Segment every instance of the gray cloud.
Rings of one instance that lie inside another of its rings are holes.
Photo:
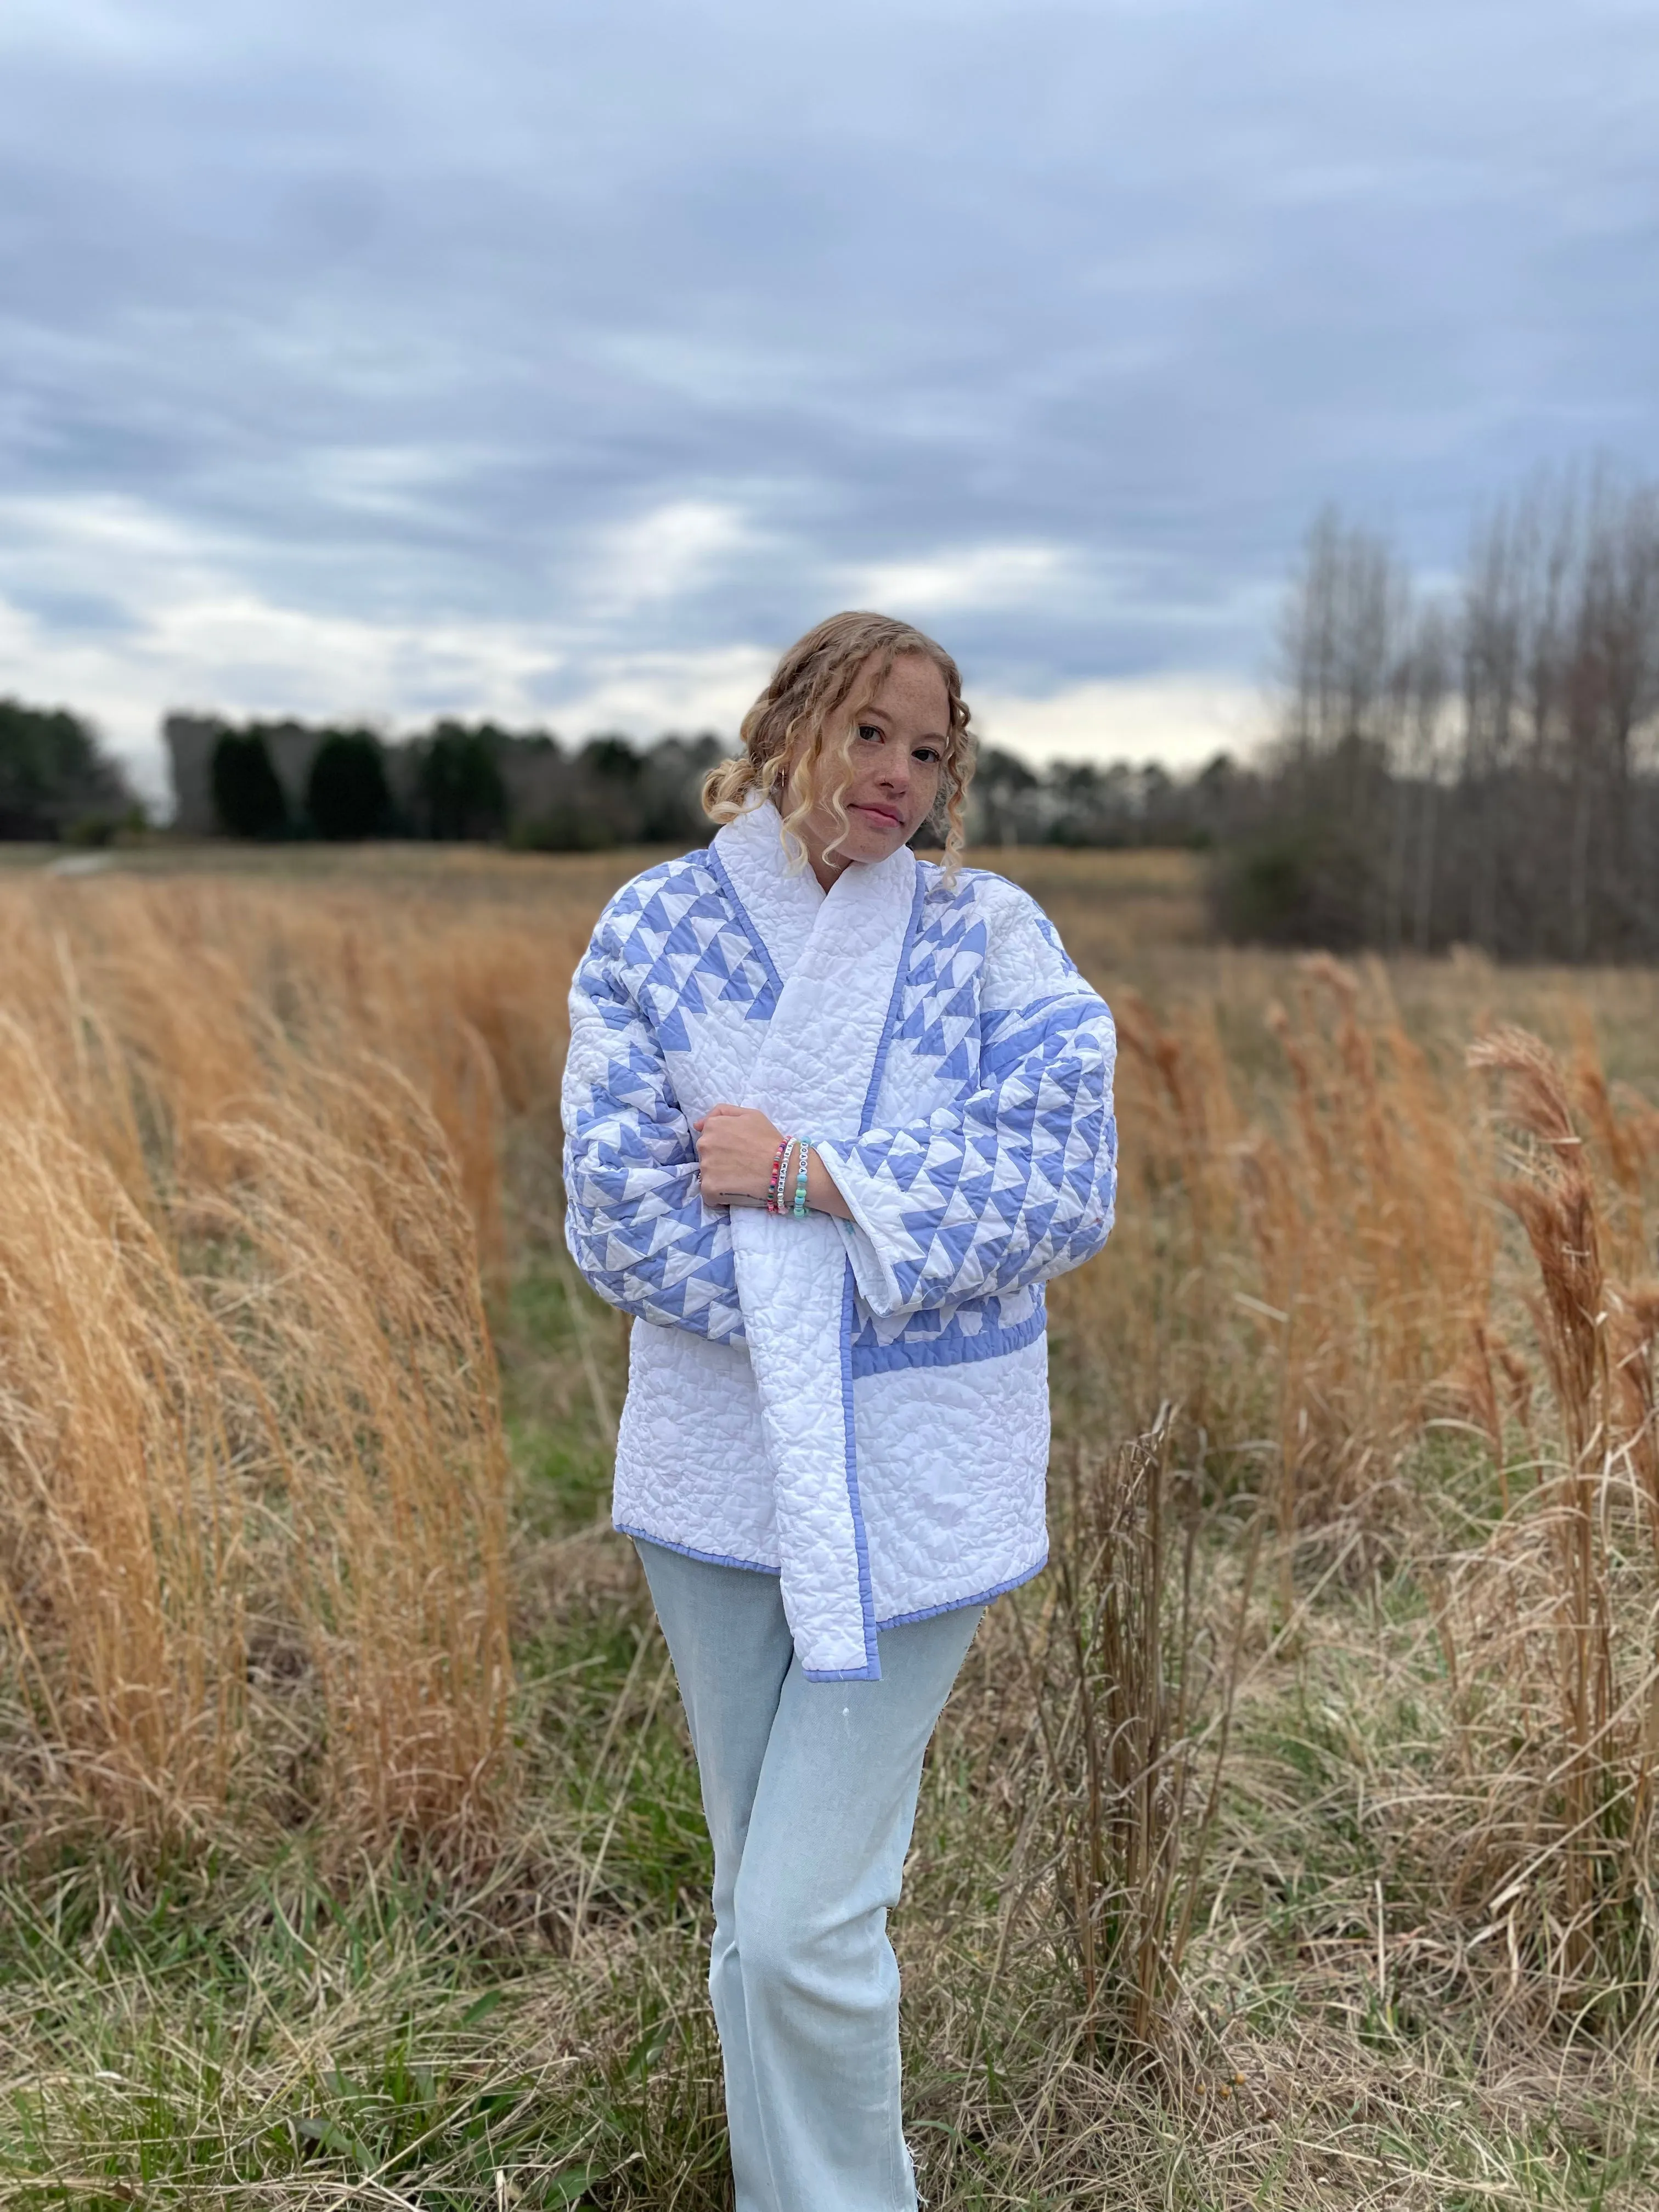
[[[4,649],[20,680],[94,680],[106,713],[178,690],[278,707],[337,667],[389,688],[388,714],[467,703],[494,652],[519,668],[512,696],[572,712],[641,671],[773,647],[866,580],[907,592],[992,691],[1037,697],[1105,678],[1249,677],[1263,662],[1274,591],[1313,506],[1331,496],[1393,528],[1425,567],[1455,560],[1472,507],[1534,464],[1603,447],[1636,467],[1656,465],[1659,17],[1641,7],[1521,0],[1336,9],[1306,0],[1173,0],[1068,8],[900,0],[784,10],[740,1],[354,7],[28,0],[1,25],[0,354]],[[415,670],[401,638],[465,638]],[[64,647],[93,628],[106,639],[96,670]]]

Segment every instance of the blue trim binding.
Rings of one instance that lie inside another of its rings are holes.
[[[671,1540],[638,1528],[616,1521],[613,1516],[613,1528],[617,1532],[637,1541],[644,1541],[702,1563],[774,1576],[781,1575],[781,1569],[735,1557],[710,1553]]]
[[[752,921],[720,856],[712,843],[707,849],[709,863],[767,975],[775,997],[781,996],[784,987],[760,933]]]
[[[915,879],[911,909],[900,952],[892,992],[872,1066],[872,1074],[861,1112],[860,1127],[861,1134],[872,1126],[891,1040],[896,1028],[902,995],[925,902],[926,880],[920,863],[915,866]]]
[[[1026,1320],[1006,1328],[986,1329],[975,1335],[944,1334],[935,1338],[908,1339],[902,1336],[885,1345],[855,1346],[852,1352],[852,1373],[855,1379],[884,1372],[929,1367],[950,1367],[990,1359],[1022,1350],[1042,1337],[1046,1328],[1046,1309],[1041,1304]]]
[[[855,1281],[851,1260],[844,1261],[841,1352],[846,1478],[853,1522],[866,1655],[865,1668],[829,1671],[803,1670],[805,1680],[813,1682],[881,1679],[867,1541],[858,1489],[853,1382],[852,1340],[855,1319]],[[860,1131],[869,1128],[896,1023],[910,956],[923,905],[926,881],[917,863],[910,912],[860,1116]]]
[[[991,1589],[908,1613],[888,1617],[875,1623],[878,1632],[921,1621],[975,1605],[987,1605],[999,1596],[1024,1585],[1044,1571],[1048,1561],[1046,1548],[1043,1556],[1032,1566]],[[726,1555],[711,1553],[653,1534],[628,1524],[612,1522],[617,1533],[702,1563],[777,1577],[781,1569]],[[866,1668],[805,1673],[805,1679],[815,1681],[877,1679]]]
[[[997,1597],[1024,1584],[1043,1571],[1048,1564],[1047,1548],[1036,1565],[988,1590],[947,1601],[905,1614],[894,1616],[878,1623],[878,1629],[883,1631],[925,1620],[944,1613],[976,1605],[987,1605]]]
[[[860,1595],[866,1658],[864,1668],[822,1671],[803,1669],[805,1679],[814,1681],[881,1679],[868,1548],[858,1486],[851,1352],[854,1291],[854,1275],[850,1260],[844,1263],[841,1342],[842,1394],[844,1433],[844,1466],[858,1567]]]

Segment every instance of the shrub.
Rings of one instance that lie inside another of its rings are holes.
[[[577,805],[561,805],[534,819],[515,826],[509,841],[516,850],[548,852],[584,852],[611,849],[619,842],[617,831],[608,820]]]
[[[1218,934],[1235,943],[1353,950],[1368,941],[1374,862],[1364,846],[1329,821],[1315,816],[1272,824],[1256,836],[1222,848],[1213,862],[1209,886],[1212,918]]]

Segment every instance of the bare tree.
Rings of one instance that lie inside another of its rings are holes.
[[[1603,468],[1539,477],[1492,511],[1475,532],[1455,605],[1424,599],[1385,540],[1328,510],[1316,520],[1288,594],[1283,626],[1281,739],[1233,844],[1255,842],[1260,885],[1273,884],[1285,937],[1423,950],[1469,939],[1497,956],[1579,959],[1659,955],[1659,486],[1621,480]],[[1262,913],[1261,896],[1236,902],[1240,915]]]

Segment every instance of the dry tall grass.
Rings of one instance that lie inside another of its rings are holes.
[[[1203,1602],[1197,1552],[1201,1510],[1191,1479],[1172,1481],[1168,1408],[1151,1431],[1105,1455],[1073,1447],[1057,1504],[1052,1596],[1033,1635],[1014,1613],[1027,1693],[1028,1728],[1041,1754],[1024,1798],[1002,1920],[1005,1942],[1024,1917],[1051,1940],[1056,1921],[1064,1929],[1078,1984],[1077,2043],[1169,2052],[1187,1949],[1219,1800],[1255,1565],[1254,1542],[1229,1635]]]
[[[230,1816],[288,1820],[323,1802],[340,1837],[373,1843],[404,1831],[459,1848],[500,1812],[507,1760],[507,1468],[479,1268],[501,1265],[500,1116],[549,1112],[574,937],[473,911],[385,910],[374,897],[205,883],[67,886],[34,881],[0,896],[0,963],[11,1014],[0,1035],[0,1317],[6,1354],[0,1408],[0,1583],[30,1719],[12,1778],[35,1827],[83,1811],[149,1850]]]
[[[1659,1715],[1659,1471],[1650,1253],[1659,1115],[1607,1075],[1552,983],[1510,984],[1475,966],[1390,970],[1134,948],[1134,933],[1088,907],[1073,855],[1037,887],[1121,1014],[1121,1224],[1105,1261],[1054,1288],[1057,1571],[988,1632],[1019,1647],[988,1730],[1012,1853],[998,1953],[1058,1940],[1079,2035],[1175,2047],[1212,1835],[1243,1865],[1265,1685],[1319,1656],[1322,1605],[1395,1577],[1420,1601],[1397,1641],[1412,1743],[1367,1780],[1364,1819],[1377,1855],[1378,1989],[1399,1986],[1384,1922],[1407,1917],[1424,1981],[1534,2028],[1651,2031],[1659,1957],[1650,1879]],[[566,981],[604,889],[605,867],[589,862],[376,886],[204,878],[0,885],[0,1579],[15,1689],[0,1772],[26,1832],[98,1826],[148,1854],[198,1836],[327,1817],[331,1836],[372,1844],[410,1833],[467,1855],[513,1832],[508,1479],[483,1285],[504,1283],[550,1210]],[[575,1308],[582,1376],[605,1422],[616,1382]],[[1500,997],[1555,1030],[1567,1060],[1489,1018]],[[1257,1576],[1214,1536],[1221,1510],[1262,1549]],[[1179,1410],[1152,1453],[1121,1450],[1169,1401]],[[1143,869],[1135,896],[1174,910],[1164,876]]]
[[[1270,1000],[1262,1023],[1281,1060],[1267,1113],[1243,1097],[1212,1004],[1188,1006],[1162,1028],[1134,991],[1119,994],[1122,1108],[1135,1200],[1122,1211],[1134,1257],[1089,1277],[1085,1304],[1104,1342],[1128,1343],[1141,1396],[1172,1395],[1218,1444],[1264,1455],[1287,1557],[1298,1524],[1324,1527],[1393,1482],[1399,1445],[1421,1420],[1427,1390],[1459,1356],[1489,1301],[1492,1237],[1481,1194],[1480,1136],[1455,1087],[1437,1079],[1375,975],[1370,1010],[1362,1013],[1358,978],[1323,957],[1291,974],[1290,1004]],[[1118,1307],[1108,1319],[1093,1301],[1103,1297]]]
[[[1650,1274],[1659,1116],[1629,1089],[1614,1097],[1579,1010],[1572,1074],[1533,1033],[1490,1027],[1460,1060],[1407,1035],[1381,969],[1360,976],[1320,958],[1282,974],[1261,1018],[1279,1060],[1224,1047],[1221,1009],[1200,1000],[1161,1027],[1133,994],[1121,995],[1126,1177],[1115,1261],[1056,1287],[1056,1323],[1084,1399],[1109,1404],[1120,1430],[1167,1395],[1185,1405],[1194,1463],[1260,1496],[1277,1539],[1273,1650],[1292,1644],[1331,1577],[1362,1586],[1381,1557],[1406,1565],[1425,1595],[1431,1718],[1421,1754],[1379,1784],[1376,1832],[1458,1980],[1534,2021],[1659,2027],[1659,1930],[1651,1883],[1659,1712],[1659,1528],[1654,1368],[1659,1290]],[[1495,1496],[1449,1478],[1448,1450],[1490,1461]],[[1497,1102],[1469,1079],[1498,1076]],[[1119,1348],[1107,1395],[1105,1347]]]
[[[218,1393],[215,1331],[181,1273],[175,1253],[110,1164],[76,1135],[71,1114],[24,1028],[0,1023],[0,1395],[4,1564],[0,1591],[37,1726],[23,1766],[7,1776],[15,1793],[48,1797],[60,1768],[116,1832],[131,1836],[190,1826],[224,1805],[245,1724],[245,1528]]]

